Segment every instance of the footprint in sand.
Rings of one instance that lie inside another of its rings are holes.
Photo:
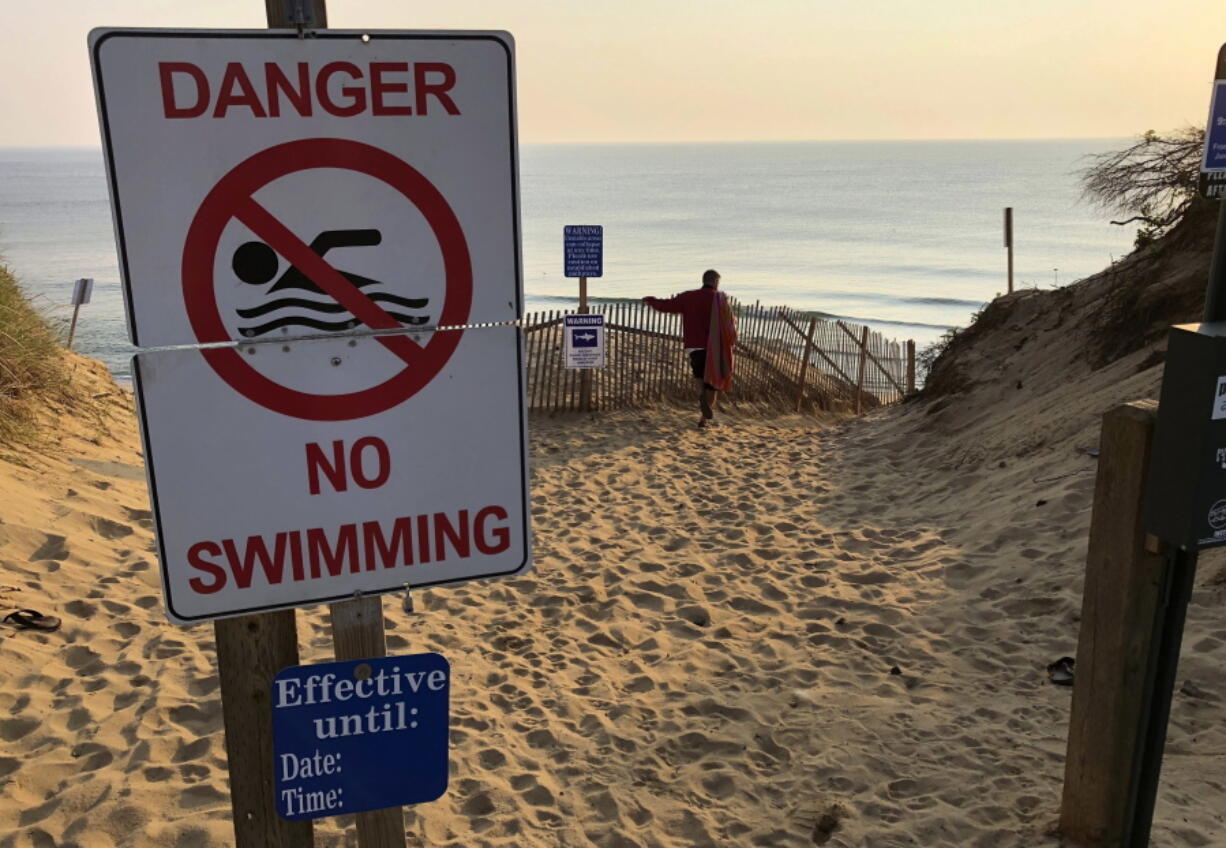
[[[189,787],[179,794],[179,807],[186,809],[195,809],[200,807],[225,804],[228,806],[229,800],[228,796],[209,784],[200,784]]]
[[[171,778],[174,773],[171,769],[159,766],[144,769],[142,775],[146,781],[153,783],[163,782]]]
[[[82,620],[87,620],[92,618],[96,611],[96,606],[85,601],[79,600],[75,600],[64,604],[64,610],[75,618]]]
[[[74,757],[80,760],[79,768],[83,772],[95,771],[111,764],[114,760],[114,754],[105,746],[95,743],[84,743],[74,747],[72,752]]]
[[[104,668],[100,655],[88,647],[81,645],[75,645],[68,648],[63,652],[66,665],[75,670],[79,676],[92,676],[101,672]]]
[[[222,724],[221,717],[220,700],[214,699],[203,708],[188,704],[171,708],[168,713],[170,720],[196,735],[205,735],[221,729]]]
[[[58,809],[63,801],[62,797],[53,798],[37,807],[24,811],[19,818],[18,826],[25,827],[44,820]],[[53,846],[55,843],[48,838],[48,842],[42,843],[34,839],[31,840],[34,845],[44,844]],[[37,830],[33,833],[46,833],[43,831]]]
[[[180,740],[178,748],[172,758],[172,762],[177,763],[181,763],[202,758],[209,752],[211,745],[211,739],[206,737],[190,743],[184,743]]]
[[[219,687],[219,678],[216,674],[210,676],[192,679],[188,684],[188,693],[194,697],[207,697],[212,695]]]
[[[70,731],[78,731],[94,722],[93,714],[85,707],[78,707],[71,710],[66,723],[66,728]]]
[[[92,529],[100,536],[108,540],[114,540],[126,537],[134,532],[133,528],[129,525],[114,521],[101,516],[89,516],[89,523]]]
[[[137,508],[123,507],[126,518],[130,521],[146,529],[153,529],[152,513],[151,510]]]
[[[29,561],[33,562],[49,560],[62,561],[68,559],[69,553],[66,543],[66,537],[48,533],[43,544],[31,554]]]

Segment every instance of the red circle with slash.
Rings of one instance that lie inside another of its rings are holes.
[[[275,179],[315,168],[345,169],[364,174],[392,186],[422,213],[439,243],[444,265],[446,292],[437,325],[457,327],[467,322],[473,295],[472,263],[461,225],[444,197],[423,174],[388,152],[363,143],[343,139],[321,138],[296,140],[265,149],[243,161],[224,176],[207,195],[189,228],[183,254],[182,279],[186,310],[197,339],[202,344],[234,341],[222,320],[216,298],[213,269],[221,234],[231,219],[237,219],[373,331],[402,329],[402,325],[340,274],[254,199],[254,194]],[[334,421],[358,419],[386,411],[415,395],[440,372],[460,342],[462,330],[435,332],[424,346],[402,334],[373,336],[381,345],[404,362],[406,367],[382,383],[353,393],[320,395],[295,390],[271,380],[252,367],[234,347],[201,349],[202,355],[225,382],[253,402],[278,413],[307,420]]]

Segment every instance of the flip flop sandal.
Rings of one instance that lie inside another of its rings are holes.
[[[1073,685],[1074,679],[1074,668],[1075,660],[1071,657],[1063,657],[1047,666],[1050,681],[1055,684],[1060,685],[1069,686]]]
[[[29,609],[22,609],[7,614],[0,621],[21,630],[37,630],[48,632],[58,630],[62,622],[59,618],[52,616],[47,616],[35,610]]]

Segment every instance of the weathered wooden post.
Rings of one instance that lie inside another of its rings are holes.
[[[856,415],[861,414],[863,405],[863,388],[866,374],[867,356],[867,343],[869,328],[865,325],[862,330],[861,338],[857,342],[860,348],[860,357],[856,387]]]
[[[1148,549],[1140,520],[1158,404],[1142,400],[1114,408],[1104,416],[1087,559],[1060,820],[1060,830],[1067,838],[1092,846],[1121,846],[1130,822],[1129,786],[1145,721],[1144,706],[1148,664],[1155,636],[1154,621],[1160,604],[1165,557]]]
[[[583,368],[580,374],[580,388],[579,409],[583,412],[591,412],[592,383],[592,372],[590,368]],[[582,275],[579,279],[579,303],[578,310],[579,314],[589,314],[587,286],[587,277]]]
[[[906,396],[910,396],[916,392],[916,349],[914,340],[908,340],[906,343],[906,355],[907,359],[906,378]]]
[[[386,657],[385,627],[381,596],[375,595],[329,605],[335,655],[338,661]],[[356,813],[358,843],[361,848],[403,848],[406,844],[403,811],[401,806]]]
[[[214,621],[231,787],[231,802],[237,848],[305,848],[313,845],[313,825],[310,820],[288,821],[276,815],[271,697],[272,679],[280,669],[299,663],[295,613],[292,609]],[[265,0],[267,25],[271,29],[303,27],[326,28],[325,0]]]
[[[817,322],[817,318],[815,316],[810,319],[806,334],[800,373],[796,410],[801,412],[806,386],[806,380],[813,349],[813,340]]]
[[[1014,264],[1013,253],[1013,207],[1006,207],[1004,211],[1004,245],[1007,250],[1007,293],[1012,294],[1014,289],[1013,282],[1013,268]]]
[[[298,649],[294,611],[287,610],[218,620],[214,624],[230,782],[231,802],[236,848],[310,848],[313,844],[313,826],[311,820],[287,821],[276,814],[271,694],[272,679],[281,668],[298,664]]]
[[[601,277],[603,273],[603,227],[599,225],[566,225],[563,232],[564,276],[579,278],[579,314],[589,314],[587,283],[588,276]],[[584,412],[591,412],[592,377],[590,368],[580,368],[578,409]]]

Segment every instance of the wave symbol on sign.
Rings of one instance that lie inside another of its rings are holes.
[[[239,317],[247,320],[263,318],[287,309],[303,310],[308,314],[284,313],[260,323],[238,328],[242,336],[251,338],[286,327],[304,327],[322,331],[338,331],[356,328],[360,323],[345,307],[330,298],[321,301],[302,297],[282,296],[258,306],[235,310]],[[276,276],[281,263],[277,253],[262,241],[251,241],[238,246],[232,260],[232,269],[239,280],[254,286],[264,285]],[[334,248],[379,245],[382,239],[380,231],[373,229],[359,230],[333,230],[320,233],[309,245],[312,252],[321,257]],[[425,310],[429,298],[408,298],[381,291],[364,293],[371,302],[393,306],[384,310],[389,316],[409,326],[426,324],[429,314],[411,315],[394,309]],[[306,274],[291,265],[267,291],[268,295],[287,290],[297,290],[314,295],[327,296]],[[343,271],[338,271],[349,283],[360,290],[381,285],[380,281]],[[345,316],[340,320],[324,320],[323,316]]]

